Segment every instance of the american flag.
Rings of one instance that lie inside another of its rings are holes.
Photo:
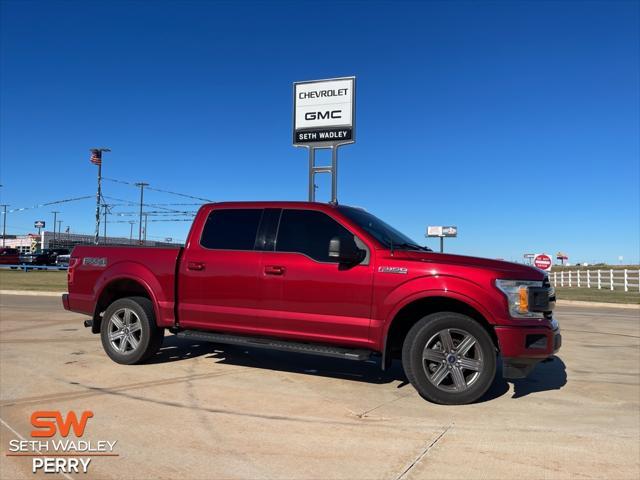
[[[94,149],[92,150],[91,151],[91,160],[90,158],[91,163],[95,164],[96,165],[101,165],[102,161],[102,152],[98,149]]]

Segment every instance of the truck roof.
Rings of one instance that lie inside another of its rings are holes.
[[[271,208],[310,208],[320,210],[327,210],[336,208],[339,205],[335,204],[318,202],[298,201],[233,201],[229,202],[215,202],[204,204],[203,207],[229,207],[234,208],[238,207]]]

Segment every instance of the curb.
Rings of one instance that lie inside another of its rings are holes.
[[[39,291],[7,290],[0,290],[0,295],[11,295],[34,296],[56,297],[60,297],[64,292],[57,292]]]
[[[604,307],[626,309],[633,309],[640,310],[640,304],[609,303],[605,302],[578,301],[576,300],[558,300],[555,305],[564,306],[572,306],[595,307]]]

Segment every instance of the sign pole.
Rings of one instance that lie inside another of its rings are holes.
[[[444,238],[442,235],[440,238],[440,253],[444,253]]]
[[[309,202],[315,202],[315,149],[312,145],[308,147],[309,153],[309,175],[308,194],[308,198]]]
[[[331,192],[331,203],[337,204],[337,160],[338,144],[331,147],[332,153],[332,162],[331,173],[332,177]]]

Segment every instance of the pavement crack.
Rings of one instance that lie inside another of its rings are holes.
[[[409,396],[413,395],[413,392],[410,393],[405,395],[399,396],[398,397],[386,402],[384,402],[370,409],[360,413],[354,415],[357,417],[362,419],[368,417],[368,414],[381,407],[386,406],[397,401],[405,398]]]
[[[617,336],[633,338],[640,338],[640,336],[636,335],[605,332],[591,331],[583,330],[567,329],[563,328],[562,331],[565,332],[571,332],[582,333],[593,334],[604,335]]]
[[[407,477],[407,476],[411,471],[427,454],[432,447],[434,447],[453,426],[453,423],[452,423],[445,427],[443,431],[422,451],[410,465],[406,467],[400,475],[395,478],[395,480],[401,480]]]

